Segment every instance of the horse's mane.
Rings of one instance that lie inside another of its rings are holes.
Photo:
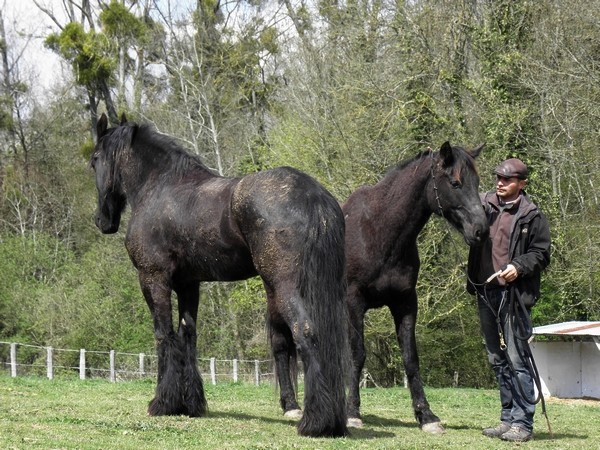
[[[416,162],[418,162],[425,158],[431,158],[434,152],[430,149],[428,149],[417,153],[413,158],[408,158],[400,162],[393,168],[390,170],[402,170]]]
[[[388,170],[386,175],[395,172],[401,171],[414,164],[426,159],[434,157],[439,154],[439,151],[433,151],[431,148],[418,153],[413,157],[402,161]],[[462,147],[458,146],[452,146],[454,156],[458,161],[460,163],[453,166],[458,167],[469,167],[476,172],[476,168],[473,157]]]
[[[205,172],[213,174],[211,170],[202,161],[198,155],[193,154],[184,148],[176,138],[170,136],[159,132],[151,125],[147,124],[137,126],[132,125],[135,129],[134,135],[131,146],[136,155],[143,161],[145,160],[154,165],[159,164],[163,171],[172,173],[176,175],[180,175],[191,170]]]

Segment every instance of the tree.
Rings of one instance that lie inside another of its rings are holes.
[[[71,64],[75,75],[76,82],[86,90],[91,121],[91,131],[94,143],[96,139],[95,133],[97,121],[99,99],[104,100],[109,117],[112,123],[118,123],[118,117],[110,89],[111,81],[117,63],[110,51],[110,44],[104,35],[95,31],[92,20],[86,15],[90,29],[86,32],[85,23],[71,22],[62,27],[60,33],[49,34],[45,44]]]
[[[259,18],[248,24],[240,24],[234,29],[222,8],[223,4],[206,1],[200,1],[189,15],[189,21],[175,21],[167,11],[163,14],[168,37],[168,45],[165,49],[165,67],[169,76],[169,87],[166,93],[168,108],[173,112],[167,116],[149,108],[145,113],[161,119],[160,124],[168,133],[180,137],[196,153],[201,154],[208,164],[221,174],[236,174],[243,166],[247,171],[249,163],[255,164],[251,171],[259,167],[259,148],[266,138],[265,127],[273,100],[272,94],[277,81],[269,75],[269,62],[273,60],[278,51],[273,27]],[[247,13],[252,14],[252,5],[245,5]]]
[[[553,2],[537,5],[534,10],[535,32],[532,50],[524,61],[523,81],[538,98],[537,107],[540,117],[540,131],[536,142],[534,182],[535,192],[551,219],[554,246],[552,270],[558,276],[548,276],[544,284],[545,290],[542,304],[538,308],[539,316],[551,321],[579,319],[590,320],[600,317],[600,306],[598,300],[598,275],[600,267],[596,255],[600,245],[597,231],[599,204],[597,192],[600,165],[596,156],[597,126],[598,114],[595,104],[598,97],[598,31],[593,19],[600,17],[598,2],[563,5]]]
[[[115,53],[118,54],[117,103],[121,109],[127,109],[126,88],[127,79],[133,79],[133,111],[142,111],[142,99],[144,87],[153,77],[147,70],[147,63],[159,61],[163,53],[161,48],[164,37],[162,26],[150,17],[150,2],[134,2],[132,6],[140,6],[139,16],[134,14],[121,3],[116,0],[112,0],[108,6],[104,7],[99,16],[103,31],[115,47]],[[133,59],[129,53],[130,49],[134,55]]]

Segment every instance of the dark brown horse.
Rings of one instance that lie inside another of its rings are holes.
[[[104,114],[98,123],[98,141],[91,159],[95,173],[98,196],[97,226],[104,233],[115,233],[119,227],[122,212],[128,202],[132,210],[124,243],[138,273],[141,289],[153,317],[158,357],[158,380],[155,397],[147,408],[150,415],[175,415],[204,416],[207,411],[202,379],[197,368],[196,343],[200,281],[239,281],[259,274],[267,292],[267,314],[273,342],[285,342],[297,350],[303,362],[305,377],[305,409],[297,431],[305,436],[343,436],[347,434],[343,363],[347,356],[345,289],[344,222],[340,206],[324,188],[309,176],[291,168],[279,168],[238,178],[227,178],[215,175],[196,157],[187,153],[171,139],[145,126],[128,123],[124,117],[120,126],[109,128]],[[179,330],[173,329],[171,298],[173,290],[178,298]]]
[[[418,306],[416,286],[420,263],[417,245],[417,237],[433,213],[444,217],[461,232],[468,244],[478,243],[488,234],[488,228],[479,197],[479,180],[474,161],[483,146],[470,151],[444,143],[438,152],[427,151],[393,169],[375,186],[364,186],[356,190],[342,206],[346,222],[347,298],[350,320],[349,330],[353,364],[349,383],[348,414],[350,426],[361,426],[359,385],[365,360],[364,333],[364,316],[369,309],[387,306],[393,317],[412,399],[415,416],[424,431],[435,433],[443,432],[440,420],[431,410],[425,395],[420,375],[415,333]],[[279,359],[278,372],[281,388],[281,401],[285,412],[298,409],[287,368]]]

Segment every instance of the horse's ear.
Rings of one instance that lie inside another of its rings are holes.
[[[123,141],[127,143],[129,145],[131,145],[137,133],[139,126],[135,123],[131,125],[133,126],[127,126],[120,129],[120,135],[123,139]]]
[[[132,129],[131,136],[131,140],[132,142],[135,137],[139,128],[139,125],[135,124],[134,125],[135,126],[131,127]]]
[[[98,138],[102,137],[105,133],[108,127],[108,119],[105,113],[103,113],[97,123],[97,138]]]
[[[452,147],[448,141],[447,141],[443,143],[440,149],[440,157],[441,155],[443,161],[443,165],[446,167],[451,166],[454,162],[454,156]]]
[[[128,121],[126,116],[125,113],[122,113],[120,121],[120,125],[122,126],[126,124],[127,122]]]
[[[481,144],[475,148],[469,151],[469,153],[473,158],[477,158],[484,147],[485,145],[485,143],[483,143]]]

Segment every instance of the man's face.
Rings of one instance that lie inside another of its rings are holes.
[[[496,194],[506,202],[509,202],[514,200],[519,196],[520,192],[526,185],[526,180],[523,180],[516,177],[511,177],[509,178],[496,175]]]

